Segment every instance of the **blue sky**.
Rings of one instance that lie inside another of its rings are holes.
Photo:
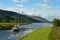
[[[0,0],[0,9],[5,10],[17,12],[23,14],[24,11],[24,14],[31,15],[42,16],[40,17],[46,18],[46,19],[51,21],[55,18],[59,18],[60,20],[60,0]]]

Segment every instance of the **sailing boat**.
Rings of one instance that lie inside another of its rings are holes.
[[[17,16],[16,23],[18,24],[14,24],[14,27],[12,29],[14,33],[14,34],[19,33],[20,29],[19,26],[18,22],[19,24],[19,19],[18,21],[19,17],[18,19],[19,15],[15,15]]]
[[[12,29],[14,33],[14,34],[19,33],[20,30],[18,26],[17,27],[16,23]]]

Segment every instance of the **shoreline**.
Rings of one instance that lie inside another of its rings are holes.
[[[12,25],[8,26],[10,25],[6,26],[0,26],[0,30],[11,30],[12,29],[14,24]],[[25,24],[22,23],[22,24],[19,25],[28,25],[28,23]]]

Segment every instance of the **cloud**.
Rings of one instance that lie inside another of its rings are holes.
[[[6,10],[16,12],[21,14],[21,12],[26,8],[19,8],[9,7],[11,8],[6,8]]]
[[[45,18],[46,18],[50,15],[48,13],[44,12],[36,12],[36,14],[34,15],[39,16]]]
[[[48,0],[42,0],[46,3],[48,3],[50,1]]]
[[[42,9],[45,10],[49,10],[53,8],[47,4],[42,4]]]
[[[5,9],[9,11],[14,11],[14,12],[19,8],[15,8],[9,7]]]
[[[24,7],[24,5],[20,4],[15,5],[18,7]]]
[[[15,2],[21,2],[18,0],[12,0]]]
[[[12,0],[15,2],[27,2],[27,0]]]
[[[1,3],[0,3],[1,6],[3,4]]]
[[[37,7],[38,8],[41,10],[60,10],[60,6],[49,6],[51,5],[44,3],[46,4],[37,3],[35,4]]]
[[[56,10],[60,10],[60,6],[56,6],[55,8]]]
[[[39,6],[43,5],[40,3],[38,3],[34,5],[41,7]]]
[[[0,3],[0,9],[4,8],[3,7],[2,3]]]
[[[27,2],[27,0],[21,0],[21,2]]]
[[[11,9],[11,7],[6,9],[9,11],[11,11],[16,12],[22,14],[23,14],[24,11],[24,14],[29,15],[34,15],[35,11],[35,8],[29,9],[29,10],[25,8],[16,8],[12,7]]]
[[[23,8],[7,8],[7,10],[16,12],[22,14],[24,14],[22,13],[23,11],[25,15],[26,14],[27,15],[33,15],[42,17],[47,19],[51,21],[55,18],[60,18],[60,12],[36,12],[36,9],[34,8],[29,9]]]
[[[28,11],[28,8],[25,12],[26,15],[35,15],[35,10],[37,9],[34,8],[30,9]]]
[[[41,9],[44,10],[50,10],[54,7],[47,5],[49,4],[45,4],[37,3],[36,6]]]
[[[10,8],[12,7],[6,9],[9,11],[17,12],[18,13],[22,14],[24,13],[22,12],[26,12],[24,14],[28,15],[34,15],[36,9],[34,8],[27,10],[29,9],[23,8]]]
[[[60,19],[60,12],[35,12],[36,14],[34,15],[39,16],[46,19],[51,21],[55,18],[56,18]]]

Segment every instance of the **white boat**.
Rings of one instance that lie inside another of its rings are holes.
[[[12,27],[13,32],[19,32],[20,30],[19,26],[18,25],[14,25],[13,29]]]

